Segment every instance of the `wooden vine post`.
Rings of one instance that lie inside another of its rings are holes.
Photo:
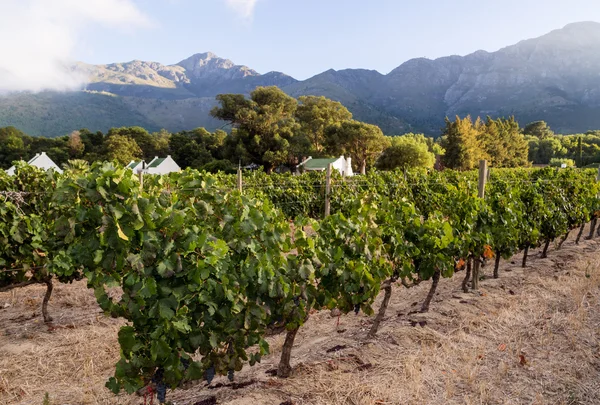
[[[138,172],[140,187],[140,191],[144,190],[143,189],[143,174],[143,170],[144,169],[138,171]]]
[[[480,160],[479,166],[478,191],[478,197],[484,200],[485,196],[485,188],[488,178],[487,174],[488,170],[487,165],[487,160]],[[477,290],[479,283],[479,274],[481,263],[479,257],[475,257],[475,260],[473,265],[472,286],[472,290]]]
[[[325,209],[324,216],[327,217],[330,215],[330,201],[331,187],[332,165],[330,162],[327,167],[326,178],[325,200]]]
[[[242,183],[243,185],[242,178],[242,171],[241,167],[238,167],[237,176],[237,188],[240,193],[242,193],[242,188],[243,190]]]

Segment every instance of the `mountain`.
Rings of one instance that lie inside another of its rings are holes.
[[[103,131],[113,126],[140,125],[152,130],[160,128],[176,131],[202,126],[212,130],[224,124],[210,117],[209,111],[215,104],[215,95],[223,93],[248,93],[258,86],[278,86],[292,96],[321,95],[340,101],[350,109],[357,119],[377,124],[389,135],[411,131],[439,135],[445,117],[454,115],[493,116],[515,115],[522,124],[535,120],[547,120],[556,132],[571,133],[600,128],[600,23],[584,22],[571,24],[535,39],[528,39],[494,52],[478,51],[465,56],[449,56],[433,60],[422,58],[409,60],[386,75],[372,70],[357,69],[329,70],[304,81],[299,81],[281,72],[261,74],[246,66],[239,65],[208,52],[194,55],[174,65],[165,65],[155,62],[135,61],[105,65],[77,64],[71,67],[73,73],[89,79],[84,91],[61,93],[45,92],[40,94],[16,93],[0,97],[0,126],[13,125],[31,134],[57,136],[82,127]]]

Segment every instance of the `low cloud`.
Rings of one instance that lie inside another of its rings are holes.
[[[240,16],[246,19],[250,19],[253,15],[256,4],[258,0],[226,0],[227,5]]]
[[[129,0],[0,0],[0,67],[0,92],[56,90],[69,90],[81,88],[87,79],[83,75],[71,71],[69,67],[73,62],[73,52],[77,44],[79,34],[87,27],[94,25],[128,29],[149,26],[151,21]]]

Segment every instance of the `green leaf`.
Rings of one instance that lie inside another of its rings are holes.
[[[151,355],[153,361],[161,361],[168,358],[171,353],[171,349],[169,345],[165,341],[161,340],[154,340],[151,345]]]
[[[125,357],[129,359],[133,348],[136,342],[135,335],[135,329],[130,326],[124,326],[119,330],[118,335],[118,341],[121,347],[121,349]]]
[[[130,240],[129,239],[122,230],[118,222],[115,222],[115,223],[117,227],[117,233],[119,237],[120,238],[126,241]]]
[[[212,348],[217,348],[218,346],[218,335],[217,337],[216,333],[213,332],[210,334],[209,341],[209,342]]]
[[[192,330],[189,324],[188,324],[187,320],[184,319],[173,322],[172,324],[177,330],[183,333],[187,333],[191,331]]]
[[[170,306],[172,305],[172,300],[168,299],[161,299],[159,302],[159,315],[163,318],[169,320],[173,318],[175,314],[175,313],[174,309]]]
[[[204,371],[200,362],[193,361],[188,368],[186,374],[186,378],[192,381],[197,380],[203,379],[204,377]]]

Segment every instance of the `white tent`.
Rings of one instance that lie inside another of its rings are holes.
[[[174,161],[170,155],[165,158],[161,158],[155,157],[151,162],[147,164],[143,161],[131,161],[127,167],[132,169],[136,173],[142,172],[145,174],[156,174],[161,175],[168,174],[172,172],[177,172],[181,171],[180,166]]]
[[[50,169],[54,170],[59,173],[64,173],[50,158],[45,151],[37,154],[31,159],[27,163],[27,164],[46,170],[50,170]],[[6,170],[7,174],[14,175],[15,171],[15,166],[13,166]]]

